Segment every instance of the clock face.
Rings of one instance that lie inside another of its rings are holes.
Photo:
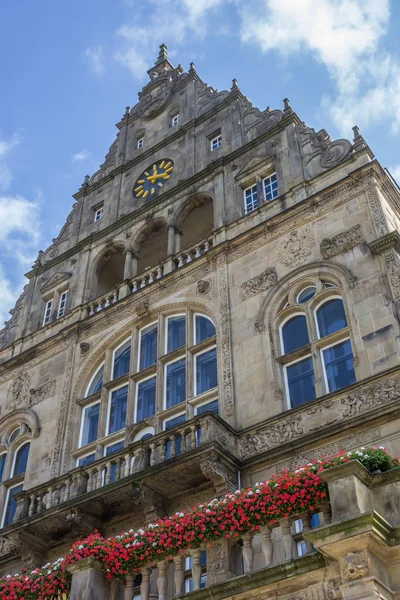
[[[163,159],[154,163],[150,166],[140,175],[135,184],[133,193],[135,198],[146,198],[155,194],[160,191],[167,181],[169,180],[174,169],[174,162],[170,159]]]

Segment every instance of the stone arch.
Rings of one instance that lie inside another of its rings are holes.
[[[40,433],[40,424],[39,419],[35,411],[29,408],[24,409],[14,410],[0,419],[0,446],[4,447],[8,445],[8,437],[16,427],[21,427],[21,434],[20,438],[21,440],[23,435],[25,439],[37,438]]]
[[[94,298],[111,291],[115,286],[123,280],[124,276],[125,254],[124,255],[125,246],[123,242],[118,241],[110,244],[103,250],[94,262],[93,277],[94,281],[91,287],[91,297]]]
[[[175,219],[176,225],[181,234],[181,249],[184,250],[211,236],[214,226],[214,210],[212,197],[206,193],[200,192],[188,198],[178,209]]]
[[[311,276],[326,279],[335,283],[342,288],[353,288],[356,282],[356,277],[344,266],[325,261],[319,261],[310,264],[304,265],[292,271],[279,280],[277,285],[272,288],[263,300],[256,317],[255,326],[258,332],[265,331],[267,327],[271,327],[276,314],[281,306],[286,294],[289,292],[290,287],[296,285],[301,280]]]
[[[148,221],[140,228],[136,234],[133,245],[133,249],[137,256],[138,263],[136,272],[140,273],[159,264],[167,258],[168,248],[168,232],[166,219],[159,217]]]

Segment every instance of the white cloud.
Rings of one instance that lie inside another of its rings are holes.
[[[101,46],[95,47],[88,47],[85,52],[85,55],[88,59],[91,69],[94,73],[98,75],[102,75],[105,71],[104,59],[103,54],[103,50]]]
[[[72,162],[82,161],[85,160],[90,157],[90,153],[88,151],[84,150],[74,154],[73,155],[71,159]]]
[[[10,140],[0,139],[0,158],[3,158],[11,149],[19,144],[21,140],[21,135],[17,132],[16,132],[11,136]]]
[[[360,126],[392,117],[394,131],[400,127],[400,59],[384,51],[381,46],[388,27],[390,15],[390,0],[287,0],[283,2],[279,0],[249,0],[241,9],[241,37],[245,43],[255,43],[265,52],[273,50],[286,57],[300,53],[306,53],[325,66],[336,87],[336,98],[324,98],[324,104],[339,127],[347,130],[357,122]],[[256,5],[258,9],[254,19]]]

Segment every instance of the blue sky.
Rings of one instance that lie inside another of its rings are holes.
[[[45,249],[57,234],[73,205],[71,195],[77,191],[85,175],[97,170],[116,134],[115,124],[122,116],[126,106],[135,104],[138,92],[147,80],[146,71],[157,57],[159,44],[166,42],[171,61],[187,68],[192,60],[203,80],[218,89],[230,88],[232,78],[237,77],[242,92],[259,108],[282,108],[282,98],[289,97],[293,110],[313,128],[325,128],[332,137],[352,137],[351,126],[357,124],[379,160],[400,180],[400,45],[398,33],[400,22],[400,2],[396,0],[197,0],[43,0],[3,0],[0,8],[0,327],[24,285],[23,273],[29,269],[39,249]]]

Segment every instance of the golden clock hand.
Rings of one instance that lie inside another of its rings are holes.
[[[167,173],[157,173],[157,174],[147,177],[147,178],[153,185],[156,181],[156,180],[161,178],[165,180],[166,179],[167,179],[171,176]]]

